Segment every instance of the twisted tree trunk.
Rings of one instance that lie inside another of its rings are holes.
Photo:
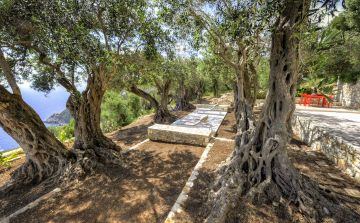
[[[248,130],[236,139],[236,148],[231,160],[219,171],[220,176],[209,199],[211,211],[205,222],[224,222],[231,219],[242,197],[263,201],[268,199],[272,202],[280,202],[284,200],[295,205],[311,222],[315,222],[324,216],[336,213],[334,204],[328,200],[329,194],[322,190],[314,183],[297,171],[290,162],[286,151],[286,147],[289,137],[287,122],[291,117],[294,110],[294,96],[298,75],[298,49],[299,39],[297,34],[304,19],[306,19],[310,4],[310,0],[286,0],[283,10],[276,24],[273,34],[270,66],[271,68],[268,93],[261,118],[254,131]]]
[[[219,86],[219,82],[217,78],[218,77],[212,77],[211,81],[212,83],[212,88],[214,97],[218,98],[219,96],[220,98]]]
[[[253,106],[255,101],[252,95],[254,91],[251,91],[251,84],[250,82],[251,78],[246,70],[248,65],[244,62],[236,68],[236,77],[235,96],[234,101],[237,131],[237,134],[241,135],[244,132],[255,127],[253,112]],[[244,61],[246,60],[244,57]]]
[[[195,106],[188,101],[190,101],[189,98],[188,92],[185,88],[183,91],[179,91],[182,93],[178,94],[181,96],[177,97],[177,99],[176,106],[177,110],[184,111],[188,111],[196,108],[195,107]]]
[[[74,151],[80,155],[79,160],[84,160],[83,156],[90,158],[91,162],[81,164],[85,170],[90,169],[97,165],[98,162],[106,164],[119,164],[121,161],[119,152],[121,148],[103,134],[100,126],[101,108],[102,99],[106,90],[104,68],[100,66],[95,68],[88,78],[86,89],[81,93],[71,94],[67,102],[67,107],[75,121],[74,136],[75,134]]]
[[[188,111],[196,108],[195,107],[195,106],[190,103],[189,90],[183,85],[185,85],[183,80],[181,80],[179,84],[178,90],[178,95],[176,102],[176,110],[184,111]]]
[[[56,178],[63,172],[66,165],[71,159],[74,158],[73,154],[65,148],[63,144],[57,140],[55,136],[47,129],[38,115],[30,106],[26,104],[20,96],[10,93],[2,86],[0,86],[0,126],[19,144],[26,154],[26,162],[12,174],[12,180],[5,186],[8,188],[12,188],[32,183],[37,183],[50,177]]]
[[[168,82],[162,87],[161,85],[157,84],[158,92],[160,96],[160,102],[157,101],[153,96],[139,88],[134,84],[130,86],[129,90],[133,93],[143,98],[148,101],[149,101],[150,105],[155,109],[155,113],[154,120],[157,123],[170,123],[174,121],[175,119],[173,115],[169,111],[167,106],[169,102],[169,98],[170,82],[168,84]]]

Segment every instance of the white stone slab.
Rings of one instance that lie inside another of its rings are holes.
[[[197,105],[197,109],[193,112],[176,121],[170,125],[162,125],[156,124],[148,128],[148,137],[152,140],[179,143],[199,145],[206,145],[210,140],[210,138],[214,136],[218,130],[227,113],[224,109],[229,106],[207,105]]]
[[[207,128],[194,128],[182,126],[164,125],[156,124],[148,128],[148,136],[150,140],[159,141],[188,144],[204,146],[209,142],[212,133],[211,129]]]

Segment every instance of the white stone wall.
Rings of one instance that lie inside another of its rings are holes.
[[[340,101],[342,104],[342,106],[347,107],[354,109],[360,109],[360,80],[359,80],[354,84],[350,83],[346,83],[342,84],[341,90]]]
[[[360,148],[342,139],[342,138],[328,132],[322,127],[317,125],[317,123],[313,123],[311,119],[307,119],[300,116],[294,115],[292,120],[292,124],[294,134],[298,136],[302,141],[309,145],[312,149],[316,150],[321,151],[331,160],[344,172],[355,179],[356,181],[360,182]]]

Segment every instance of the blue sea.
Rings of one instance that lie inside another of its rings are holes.
[[[28,84],[22,84],[20,86],[24,99],[40,116],[42,120],[46,120],[50,116],[55,113],[61,113],[65,108],[67,99],[69,95],[64,89],[60,87],[56,87],[54,90],[47,94],[33,90]],[[15,140],[13,140],[0,126],[0,151],[3,151],[19,147]]]

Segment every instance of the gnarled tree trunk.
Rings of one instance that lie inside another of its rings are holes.
[[[176,110],[184,111],[188,111],[196,108],[195,107],[195,106],[190,103],[189,90],[184,86],[184,82],[182,80],[179,84],[178,92],[179,96],[177,97],[176,104]]]
[[[63,172],[66,165],[74,155],[65,148],[63,144],[57,140],[55,136],[47,129],[38,115],[30,106],[26,104],[20,96],[9,93],[3,86],[0,86],[0,126],[19,144],[26,154],[26,162],[12,174],[12,180],[5,186],[8,188],[39,182],[50,177],[56,178]]]
[[[189,102],[189,97],[188,92],[185,88],[182,92],[178,98],[177,96],[176,108],[177,110],[184,111],[188,111],[196,108],[195,107],[195,106]]]
[[[291,117],[294,107],[294,96],[298,75],[298,52],[299,36],[294,34],[299,32],[302,22],[306,18],[310,4],[310,0],[286,0],[284,8],[276,24],[272,38],[272,48],[271,52],[269,90],[261,118],[254,131],[247,131],[237,138],[236,149],[231,159],[220,171],[220,176],[209,199],[211,211],[205,222],[224,222],[232,219],[233,214],[236,214],[236,207],[241,201],[241,196],[263,201],[268,199],[272,202],[279,203],[284,200],[295,205],[311,222],[316,222],[325,215],[336,214],[336,206],[327,199],[329,195],[309,179],[302,175],[294,168],[287,155],[286,148],[289,137],[287,122]]]
[[[157,83],[158,92],[160,96],[160,102],[157,101],[153,96],[139,88],[134,84],[130,86],[129,90],[133,93],[143,98],[148,101],[155,110],[154,122],[159,123],[170,123],[174,121],[175,119],[168,109],[167,104],[168,106],[169,99],[170,81],[164,84],[164,87]]]
[[[251,79],[247,71],[247,65],[244,61],[243,63],[239,65],[236,69],[236,81],[234,101],[235,113],[237,124],[237,134],[241,135],[244,132],[255,127],[253,112],[253,108],[255,101],[253,95],[252,97],[253,92],[251,89],[251,85],[250,81]]]
[[[218,77],[213,77],[211,80],[212,84],[212,88],[214,97],[218,98],[219,96],[220,98],[219,86],[219,82],[217,78]]]
[[[88,77],[86,89],[81,93],[71,94],[67,102],[67,107],[75,121],[74,136],[75,134],[74,151],[80,155],[89,157],[92,162],[84,163],[82,165],[84,169],[91,169],[96,166],[98,161],[105,164],[120,164],[120,154],[117,152],[121,150],[121,148],[103,134],[100,126],[101,108],[102,99],[106,90],[104,68],[100,66],[93,69],[92,73]],[[81,156],[78,160],[84,160]]]

